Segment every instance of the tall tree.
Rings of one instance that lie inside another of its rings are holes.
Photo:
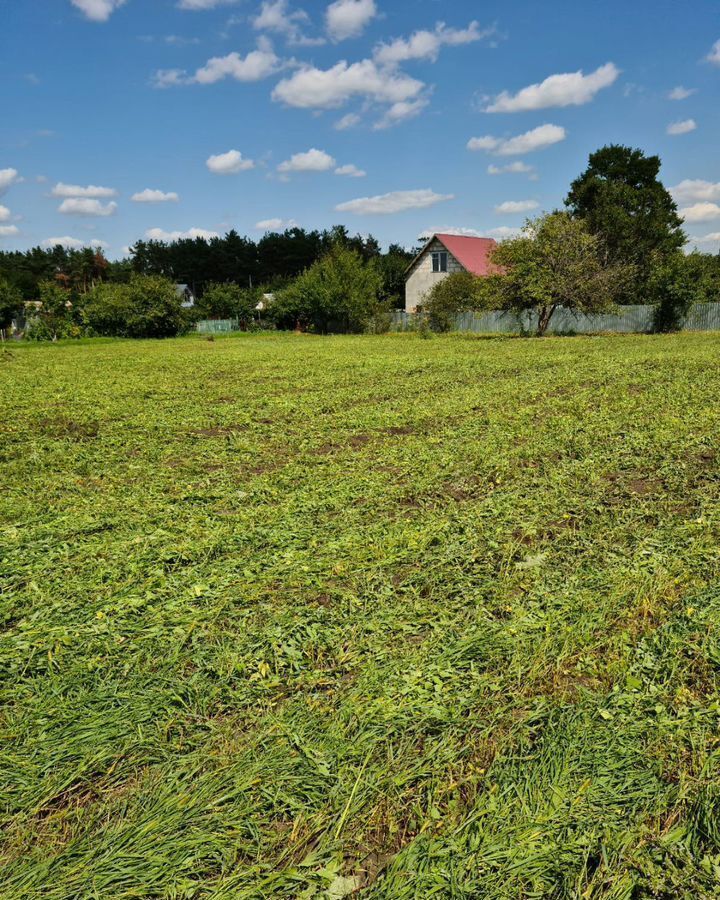
[[[572,215],[585,221],[591,233],[601,238],[612,262],[634,265],[635,273],[619,301],[624,303],[645,302],[648,285],[654,267],[682,248],[686,240],[675,202],[658,177],[661,165],[660,156],[646,156],[641,150],[619,145],[608,145],[590,154],[588,168],[572,184],[565,202]]]

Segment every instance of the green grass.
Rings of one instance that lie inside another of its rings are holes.
[[[0,499],[0,812],[0,897],[15,900],[87,898],[338,898],[354,890],[369,898],[711,898],[720,895],[720,335],[540,339],[254,336],[157,342],[90,342],[0,349],[2,495]]]

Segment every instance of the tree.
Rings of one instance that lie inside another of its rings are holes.
[[[100,335],[139,338],[161,338],[174,336],[186,330],[189,324],[189,318],[182,306],[182,298],[178,295],[175,285],[171,280],[155,275],[148,276],[134,275],[128,284],[101,284],[88,294],[82,312],[84,322],[88,328]]]
[[[18,313],[21,308],[23,303],[20,291],[5,279],[0,278],[0,334],[3,340],[5,339],[7,330],[10,326],[14,316]]]
[[[311,328],[322,333],[333,332],[360,332],[371,326],[373,318],[387,312],[387,305],[380,300],[382,278],[374,262],[365,263],[359,253],[337,243],[327,254],[298,277],[290,286],[280,293],[271,309],[278,327]]]
[[[704,286],[702,281],[692,269],[695,261],[679,252],[656,267],[652,273],[648,283],[649,299],[655,306],[653,321],[653,330],[661,332],[673,332],[681,329],[692,306],[704,299]]]
[[[386,254],[377,257],[377,265],[383,279],[382,298],[395,308],[404,308],[405,274],[408,267],[413,258],[413,254],[396,244],[391,244]]]
[[[531,310],[538,315],[537,334],[545,333],[558,306],[584,313],[609,311],[633,274],[632,266],[607,261],[605,248],[598,237],[590,233],[585,222],[562,212],[555,212],[527,222],[520,236],[502,242],[492,251],[491,262],[503,272],[486,277],[489,305],[520,312]]]
[[[658,177],[662,160],[657,156],[645,156],[643,151],[619,145],[608,145],[591,154],[586,171],[573,182],[565,203],[572,215],[585,221],[591,233],[601,238],[606,248],[611,262],[634,265],[635,273],[619,300],[625,303],[646,303],[645,294],[653,267],[682,248],[686,240],[675,202]]]
[[[70,291],[63,287],[57,279],[53,280],[47,280],[39,281],[38,289],[39,299],[36,303],[35,311],[28,321],[27,335],[37,341],[50,340],[54,341],[63,337],[76,337],[80,335],[80,330],[74,321],[74,308]]]
[[[436,283],[423,299],[422,312],[427,318],[429,326],[435,331],[446,331],[450,329],[454,316],[464,311],[482,309],[488,305],[488,295],[486,279],[481,278],[468,271],[459,271],[451,274]]]
[[[214,283],[209,285],[204,292],[200,305],[200,311],[209,318],[228,319],[237,319],[244,330],[252,324],[256,308],[261,298],[261,291],[257,289],[250,289],[242,288],[231,282],[223,284]]]

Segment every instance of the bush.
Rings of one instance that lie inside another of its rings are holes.
[[[0,279],[0,330],[4,336],[6,331],[10,326],[15,315],[19,312],[22,307],[22,296],[19,290],[12,285],[5,279]]]
[[[444,332],[450,330],[455,316],[461,312],[485,308],[489,303],[484,279],[466,271],[451,274],[436,283],[425,296],[422,306],[422,312],[427,318],[427,323],[432,330]]]
[[[174,282],[160,276],[133,276],[128,284],[101,284],[86,295],[82,315],[85,325],[94,333],[99,335],[138,338],[161,338],[175,336],[188,329],[191,318],[182,307],[182,298],[178,296]]]
[[[274,320],[279,328],[308,328],[321,333],[336,332],[344,333],[365,331],[388,310],[388,305],[379,299],[384,282],[373,261],[365,262],[357,252],[337,243],[329,253],[304,272],[286,289],[279,294],[271,309]]]
[[[39,305],[29,314],[26,329],[26,337],[39,341],[52,341],[62,338],[81,336],[82,331],[76,319],[77,312],[72,300],[72,294],[55,281],[47,280],[38,282]]]
[[[246,329],[253,324],[257,305],[262,298],[261,290],[242,288],[234,282],[228,283],[211,283],[205,291],[199,304],[200,312],[206,317],[212,319],[238,319],[241,328]]]
[[[654,269],[649,280],[649,299],[655,306],[653,320],[653,330],[657,332],[673,332],[681,329],[693,304],[703,299],[703,284],[692,270],[689,260],[682,253],[678,253]]]

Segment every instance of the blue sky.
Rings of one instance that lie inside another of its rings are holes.
[[[411,247],[426,230],[460,230],[496,236],[512,233],[527,216],[560,205],[571,180],[583,170],[590,152],[608,142],[626,143],[663,157],[662,181],[673,189],[686,218],[686,230],[703,250],[720,249],[720,7],[717,0],[573,0],[440,3],[436,0],[336,0],[332,3],[240,0],[0,0],[0,60],[3,95],[0,141],[0,249],[22,249],[54,239],[102,246],[115,259],[138,237],[237,231],[254,237],[288,222],[319,229],[337,224]]]

